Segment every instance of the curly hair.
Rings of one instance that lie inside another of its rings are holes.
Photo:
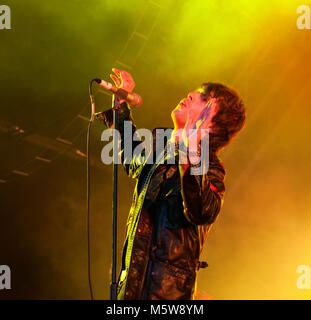
[[[203,91],[202,93],[208,97],[216,98],[216,103],[218,107],[216,113],[211,120],[211,129],[209,136],[210,151],[218,152],[232,141],[239,131],[241,131],[245,124],[246,116],[246,110],[243,102],[240,96],[232,89],[222,84],[209,82],[202,84]]]

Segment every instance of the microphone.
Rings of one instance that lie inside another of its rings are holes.
[[[93,80],[98,83],[101,86],[110,91],[118,97],[118,98],[123,99],[131,106],[135,107],[139,107],[143,102],[142,98],[138,95],[139,94],[129,92],[124,89],[115,87],[114,85],[109,82],[107,82],[104,80],[97,78]]]

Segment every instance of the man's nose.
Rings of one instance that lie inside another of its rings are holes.
[[[187,98],[189,98],[191,100],[195,99],[194,98],[194,93],[192,92],[188,94]]]
[[[187,97],[188,98],[191,100],[195,100],[197,95],[198,95],[198,92],[190,92]]]

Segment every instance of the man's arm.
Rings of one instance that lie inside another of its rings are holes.
[[[223,198],[225,190],[224,182],[225,170],[219,161],[213,160],[209,164],[209,168],[206,174],[200,175],[195,175],[191,174],[191,164],[180,164],[179,167],[181,179],[181,191],[183,199],[184,211],[184,215],[189,222],[196,225],[211,224],[216,220],[223,203]]]
[[[133,140],[134,134],[136,130],[136,127],[133,121],[131,111],[128,105],[124,100],[119,100],[120,105],[118,113],[119,115],[119,131],[121,138],[120,145],[121,143],[120,149],[121,161],[128,175],[133,178],[137,178],[139,175],[143,166],[143,159],[140,157],[134,157],[132,153],[136,146],[141,143],[137,139]],[[129,73],[124,70],[119,70],[113,67],[114,74],[110,74],[111,79],[113,80],[116,87],[122,89],[126,90],[128,92],[132,92],[135,86],[135,83],[130,73]],[[113,111],[114,110],[110,109],[98,115],[98,118],[104,121],[104,122],[108,128],[113,128]],[[132,146],[129,153],[125,152],[125,138],[130,139]],[[124,132],[125,121],[131,121],[131,128],[130,132]],[[124,134],[128,135],[126,138]]]
[[[125,121],[131,121],[132,125],[131,128],[131,132],[126,132],[127,135],[129,135],[132,143],[131,154],[137,145],[141,143],[140,141],[132,140],[135,133],[136,129],[132,116],[130,109],[126,102],[120,103],[119,114],[119,131],[121,139],[120,144],[120,151],[121,161],[126,172],[129,177],[136,178],[138,177],[141,171],[143,164],[142,166],[143,161],[138,159],[134,157],[131,159],[128,158],[129,155],[125,153],[125,146],[124,125]],[[113,111],[114,110],[110,109],[98,115],[98,118],[104,121],[105,125],[109,128],[113,128]]]

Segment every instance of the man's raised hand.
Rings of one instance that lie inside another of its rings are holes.
[[[114,73],[115,74],[110,74],[111,79],[114,81],[116,87],[119,88],[123,89],[129,92],[132,92],[135,86],[135,83],[131,75],[131,74],[124,70],[119,70],[115,68],[112,68],[112,70]]]

